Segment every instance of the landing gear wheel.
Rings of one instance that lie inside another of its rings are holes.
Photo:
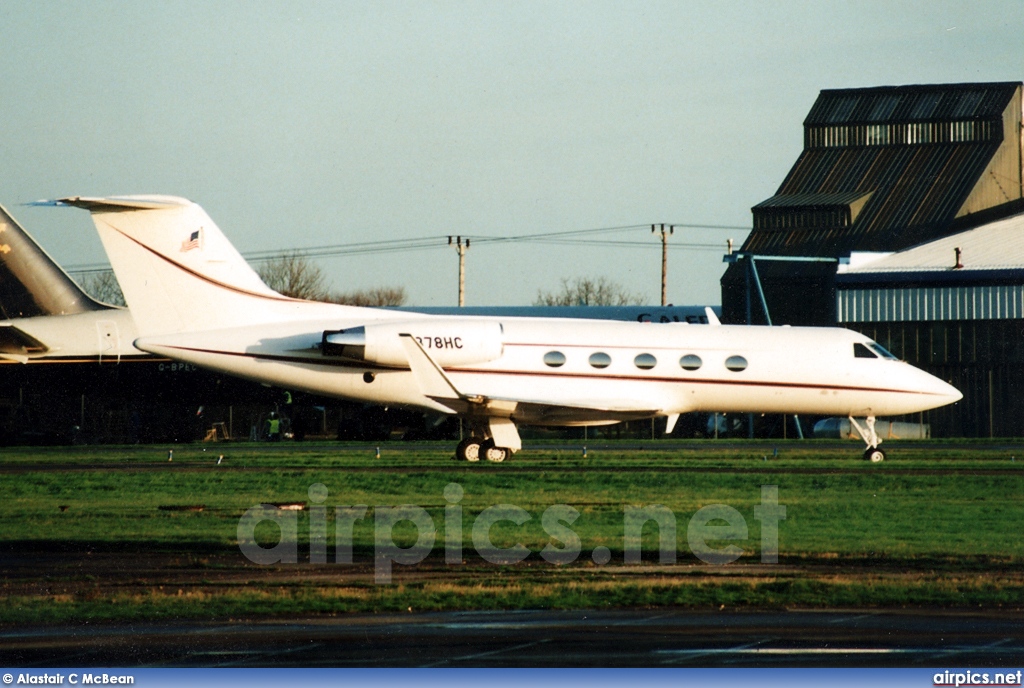
[[[868,415],[865,419],[865,423],[866,427],[861,427],[854,415],[848,417],[851,426],[864,441],[867,446],[864,456],[865,460],[875,463],[879,463],[885,460],[886,455],[884,451],[879,448],[881,441],[876,431],[876,418],[872,415]]]
[[[461,461],[476,462],[480,460],[482,440],[474,437],[467,437],[458,444],[455,451],[456,459]]]
[[[877,447],[869,447],[864,454],[864,458],[868,461],[874,463],[878,463],[883,462],[886,456],[885,452]]]
[[[488,439],[483,442],[479,449],[479,455],[491,462],[502,462],[507,458],[509,451],[505,448],[495,446],[493,439]]]

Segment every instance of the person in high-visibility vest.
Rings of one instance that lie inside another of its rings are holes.
[[[269,441],[279,441],[281,438],[280,430],[281,422],[276,413],[272,412],[267,422],[268,429],[267,436]]]

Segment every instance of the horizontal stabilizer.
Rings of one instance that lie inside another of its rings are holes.
[[[176,206],[186,207],[191,203],[184,199],[172,196],[152,195],[154,196],[94,197],[70,197],[56,200],[51,204],[82,208],[94,212],[112,212],[136,210],[157,209],[171,208]],[[48,202],[40,202],[41,205]]]

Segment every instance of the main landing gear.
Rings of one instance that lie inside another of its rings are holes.
[[[513,417],[518,403],[510,400],[488,399],[479,395],[466,395],[459,391],[438,363],[434,361],[413,336],[407,333],[398,335],[406,352],[413,375],[424,394],[439,401],[448,400],[450,408],[455,412],[461,410],[470,427],[469,435],[458,444],[455,453],[455,459],[476,463],[483,459],[493,462],[502,462],[523,447]]]
[[[456,459],[471,462],[478,462],[482,459],[493,462],[502,462],[511,455],[511,451],[503,447],[497,447],[491,438],[484,439],[474,436],[469,436],[462,440],[457,446],[455,451]]]
[[[475,417],[469,422],[468,436],[457,445],[455,459],[473,462],[484,460],[497,463],[504,461],[523,447],[515,423],[508,416],[488,416],[484,418]]]
[[[864,453],[864,458],[873,463],[879,463],[885,460],[886,456],[885,452],[878,447],[882,441],[878,436],[875,429],[876,420],[874,416],[868,416],[865,420],[866,427],[862,427],[853,416],[848,416],[852,429],[853,427],[868,446]]]

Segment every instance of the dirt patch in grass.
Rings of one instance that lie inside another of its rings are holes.
[[[626,566],[583,564],[556,566],[539,559],[504,568],[471,559],[460,565],[446,565],[442,557],[431,557],[413,567],[395,566],[391,584],[375,585],[373,561],[350,564],[257,566],[237,554],[193,556],[159,552],[124,554],[88,553],[53,555],[37,554],[0,564],[2,578],[0,623],[11,624],[169,618],[180,619],[251,618],[301,614],[478,609],[558,609],[672,605],[697,608],[982,607],[990,609],[1024,609],[1024,571],[1018,564],[992,562],[987,569],[955,573],[903,561],[884,566],[862,561],[837,562],[833,558],[779,564],[739,563],[721,566],[687,564]]]

